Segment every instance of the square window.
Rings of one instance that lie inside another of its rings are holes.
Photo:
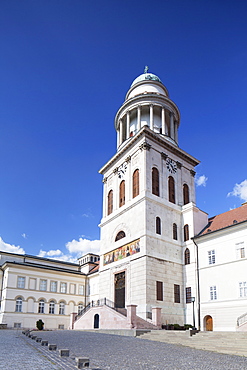
[[[40,282],[40,290],[42,291],[46,291],[47,289],[47,280],[41,279]]]
[[[84,285],[81,285],[80,283],[79,288],[79,295],[84,295]]]
[[[53,292],[57,292],[57,282],[55,281],[51,281],[50,286],[50,291]]]
[[[67,291],[67,283],[61,282],[60,285],[60,292],[62,293],[66,293]]]
[[[18,277],[17,283],[17,287],[23,289],[25,288],[25,277]]]

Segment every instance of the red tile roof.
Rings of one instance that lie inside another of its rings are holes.
[[[209,233],[215,231],[234,225],[247,220],[247,202],[240,207],[221,214],[217,215],[213,217],[209,218],[207,226],[196,236],[201,236]]]
[[[97,272],[99,269],[99,265],[100,261],[94,263],[97,265],[93,267],[89,272],[89,274]]]

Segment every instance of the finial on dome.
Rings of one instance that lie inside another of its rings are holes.
[[[149,67],[147,66],[145,66],[144,71],[144,73],[147,73],[149,69]]]

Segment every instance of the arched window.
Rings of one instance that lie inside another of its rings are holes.
[[[169,176],[168,180],[168,184],[169,200],[170,202],[175,204],[175,182],[173,177],[171,176]]]
[[[45,303],[43,299],[42,298],[39,302],[38,309],[38,313],[44,313],[44,311]]]
[[[139,171],[138,169],[134,171],[133,176],[133,198],[134,198],[139,195]]]
[[[122,180],[119,187],[119,207],[123,206],[125,203],[125,182],[126,181]]]
[[[190,250],[187,248],[186,248],[184,253],[184,257],[185,265],[191,264],[190,263]]]
[[[184,184],[183,187],[183,199],[184,205],[189,203],[190,202],[189,197],[189,188],[187,184]]]
[[[184,227],[184,241],[190,240],[189,239],[189,227],[187,223]]]
[[[175,223],[173,223],[173,239],[175,240],[179,239],[177,237],[177,224]]]
[[[16,301],[16,305],[15,310],[17,312],[22,312],[22,301],[23,303],[22,297],[17,297]]]
[[[78,314],[82,314],[81,313],[83,309],[83,305],[84,304],[80,303],[78,305]]]
[[[119,231],[117,235],[116,236],[115,241],[117,241],[125,237],[126,235],[124,231]]]
[[[55,301],[50,301],[49,306],[49,314],[55,314]]]
[[[113,190],[110,190],[108,194],[108,213],[106,214],[110,215],[113,211]]]
[[[65,313],[65,302],[61,301],[59,304],[59,313],[60,315],[64,315]]]
[[[159,196],[159,172],[157,168],[153,167],[152,170],[152,194]]]
[[[156,217],[156,233],[161,235],[161,219],[158,217]]]

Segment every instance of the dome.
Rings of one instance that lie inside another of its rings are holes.
[[[139,76],[132,82],[131,87],[137,83],[143,81],[148,81],[148,80],[161,82],[162,83],[159,77],[154,74],[150,73],[144,73]]]

